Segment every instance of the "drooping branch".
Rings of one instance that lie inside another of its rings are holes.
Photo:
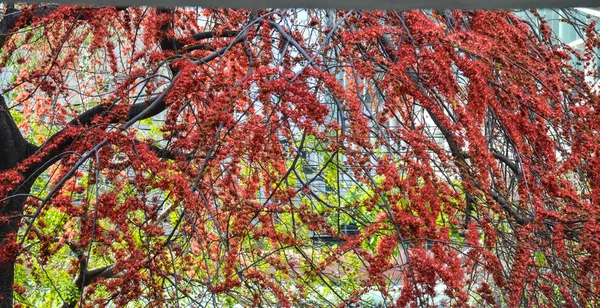
[[[518,177],[520,173],[520,171],[517,165],[507,157],[504,155],[494,151],[492,154],[494,157],[502,162]]]

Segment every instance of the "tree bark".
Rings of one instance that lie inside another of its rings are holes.
[[[13,299],[14,264],[15,264],[16,253],[10,253],[5,249],[11,240],[11,235],[16,234],[20,221],[20,217],[26,197],[20,196],[12,198],[0,203],[0,250],[3,254],[0,258],[0,307],[12,307]],[[0,96],[0,172],[6,171],[15,168],[19,162],[26,158],[36,147],[25,140],[15,123],[5,102],[2,96]],[[27,183],[23,183],[5,196],[0,196],[0,199],[13,195],[21,195],[29,193],[31,185]]]

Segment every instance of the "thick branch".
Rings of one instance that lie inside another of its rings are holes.
[[[183,50],[187,52],[194,50],[210,50],[214,52],[215,48],[207,44],[186,44],[178,40],[173,38],[169,38],[165,37],[161,43],[161,48],[163,51],[168,50],[175,51],[179,50]],[[218,37],[222,38],[229,37],[234,37],[238,35],[239,31],[228,30],[218,35],[214,31],[202,32],[192,35],[191,38],[196,41]]]
[[[162,159],[175,160],[179,157],[182,157],[186,159],[191,159],[193,155],[190,155],[182,153],[176,153],[166,148],[162,148],[154,144],[150,144],[149,142],[139,140],[135,140],[135,144],[144,144],[148,146],[157,156],[158,157]],[[205,158],[203,157],[198,157],[201,158]]]
[[[36,151],[37,147],[26,140],[21,133],[11,115],[8,107],[5,102],[4,98],[0,95],[0,171],[7,170],[16,167],[18,162],[29,154]]]
[[[495,191],[491,191],[490,194],[495,201],[500,205],[502,209],[506,211],[518,224],[523,225],[530,223],[535,218],[532,216],[528,216],[526,217],[522,216],[512,209],[512,207],[508,203],[505,198],[501,196],[497,193]]]
[[[213,31],[202,32],[192,35],[193,40],[202,40],[211,38],[216,37],[234,37],[238,35],[240,31],[227,30],[217,35],[217,33]]]
[[[520,173],[517,165],[507,157],[504,155],[497,152],[492,152],[493,156],[497,159],[504,163],[507,167],[513,171],[515,175],[519,176]]]
[[[105,266],[89,270],[83,269],[74,280],[73,284],[74,283],[79,291],[79,292],[83,292],[84,288],[89,285],[95,282],[101,278],[112,278],[116,276],[113,270],[114,268],[114,264]],[[63,302],[62,308],[73,308],[77,307],[78,302],[78,298],[71,298],[68,302]]]

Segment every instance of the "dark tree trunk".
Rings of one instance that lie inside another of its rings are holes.
[[[10,241],[10,236],[17,233],[24,203],[27,197],[19,196],[0,202],[0,250],[3,254],[0,258],[0,308],[12,307],[13,300],[14,267],[16,254],[9,253],[4,249]],[[3,97],[0,96],[0,172],[2,172],[17,167],[18,163],[25,159],[35,147],[24,139],[11,116]],[[6,195],[0,195],[1,199],[18,194],[25,194],[29,192],[31,184],[24,183]]]
[[[13,293],[14,273],[15,259],[16,255],[3,255],[0,264],[0,308],[12,307],[13,301]],[[18,231],[18,223],[17,219],[11,219],[9,223],[0,223],[0,249],[6,246],[8,240],[7,235],[14,234]]]
[[[2,298],[0,301],[0,307],[5,308],[12,307],[13,299],[13,291],[12,286],[14,279],[14,262],[0,263],[0,295]]]
[[[14,121],[11,116],[3,97],[0,95],[0,172],[6,171],[16,167],[18,163],[26,157],[29,143],[23,138]],[[18,230],[19,220],[18,216],[23,208],[25,198],[21,197],[0,202],[0,251],[4,251],[7,244],[8,238],[11,234],[15,234]],[[6,254],[0,256],[0,308],[7,308],[13,306],[13,289],[14,277],[15,255]],[[13,6],[10,5],[0,23],[0,47],[3,46],[7,38],[7,34],[14,25],[18,17]],[[7,195],[0,195],[0,200],[17,192],[13,191]],[[8,221],[2,218],[10,217]],[[24,186],[19,191],[24,191]]]

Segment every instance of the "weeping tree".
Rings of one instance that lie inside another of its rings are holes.
[[[536,12],[427,10],[404,12],[275,9],[253,10],[5,5],[0,27],[2,94],[0,101],[0,292],[2,306],[130,306],[142,305],[243,306],[366,305],[375,293],[383,305],[425,306],[443,303],[455,306],[594,306],[599,304],[600,247],[597,208],[600,183],[598,93],[593,70],[600,44],[594,19],[569,9],[555,12],[581,38],[579,50],[558,40],[546,20]]]

